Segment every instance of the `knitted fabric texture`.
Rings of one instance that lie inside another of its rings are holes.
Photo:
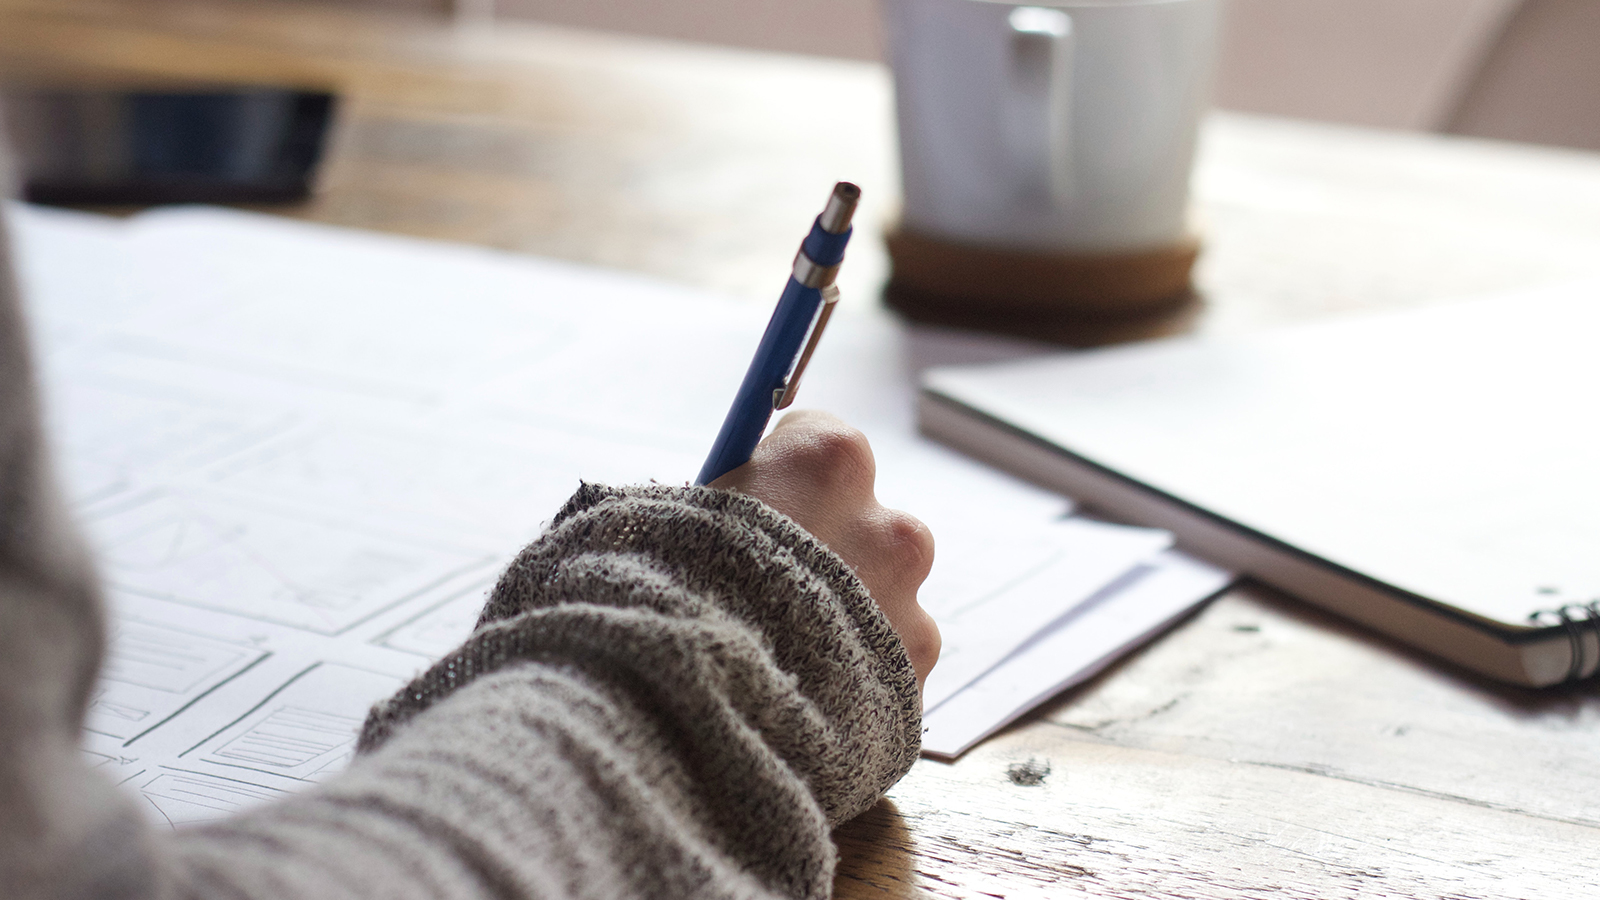
[[[678,807],[674,817],[709,822],[716,850],[784,896],[825,896],[831,888],[832,852],[827,829],[865,810],[916,761],[920,734],[919,702],[911,663],[885,618],[846,564],[797,525],[749,496],[704,488],[637,487],[623,490],[585,484],[558,515],[547,534],[524,551],[499,579],[474,637],[369,715],[360,748],[371,753],[421,713],[486,675],[526,662],[555,670],[604,696],[609,707],[633,712],[630,729],[648,728],[661,742],[640,752],[674,757],[671,776],[658,771],[657,800]]]
[[[912,667],[897,636],[845,564],[796,525],[752,498],[701,488],[583,488],[504,574],[472,639],[371,715],[350,769],[298,795],[177,832],[151,827],[130,797],[85,763],[75,748],[102,647],[103,614],[92,566],[51,486],[17,300],[0,252],[0,892],[9,900],[227,898],[416,898],[824,898],[831,892],[834,854],[828,828],[862,810],[910,768],[918,749],[921,717]]]

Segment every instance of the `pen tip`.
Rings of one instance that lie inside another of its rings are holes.
[[[842,234],[849,226],[861,194],[860,188],[851,182],[837,182],[820,218],[820,223],[823,229],[832,234]]]

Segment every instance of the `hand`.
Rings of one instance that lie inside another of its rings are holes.
[[[713,481],[710,486],[735,490],[760,499],[797,522],[836,553],[856,572],[905,644],[916,672],[919,690],[938,657],[942,641],[937,626],[917,602],[916,593],[932,567],[935,545],[929,528],[910,514],[882,507],[874,495],[875,461],[865,435],[826,413],[800,410],[786,415],[757,448],[749,462]]]

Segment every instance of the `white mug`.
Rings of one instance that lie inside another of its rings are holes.
[[[1048,0],[1027,4],[974,0],[882,0],[896,92],[904,191],[903,228],[929,237],[1026,250],[1099,253],[1159,247],[1181,239],[1185,232],[1188,186],[1198,124],[1208,94],[1218,32],[1219,0]]]

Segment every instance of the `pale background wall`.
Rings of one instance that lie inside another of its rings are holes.
[[[1537,0],[1528,4],[1512,19],[1463,94],[1463,100],[1446,124],[1451,131],[1501,138],[1600,149],[1600,0]]]
[[[1518,5],[1517,0],[1231,0],[1221,51],[1216,94],[1217,104],[1230,108],[1374,125],[1413,128],[1437,128],[1449,119],[1462,87]]]
[[[1215,93],[1216,105],[1230,109],[1387,127],[1438,130],[1600,149],[1600,0],[1230,0]],[[435,10],[470,17],[511,17],[735,46],[863,59],[882,58],[876,0],[341,0]]]

